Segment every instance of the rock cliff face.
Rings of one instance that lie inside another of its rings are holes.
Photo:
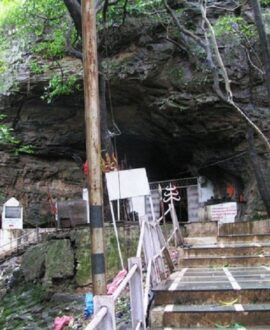
[[[212,78],[204,63],[198,65],[191,62],[185,54],[181,53],[175,44],[167,40],[163,24],[150,20],[131,20],[117,32],[109,35],[110,48],[107,56],[103,61],[110,88],[108,120],[111,127],[114,119],[122,133],[117,139],[117,147],[120,159],[126,158],[129,166],[136,167],[145,167],[151,180],[203,175],[217,182],[229,180],[240,186],[246,200],[245,217],[251,217],[264,210],[259,196],[250,162],[246,139],[247,125],[234,110],[218,98],[212,88]],[[81,168],[74,160],[74,154],[85,159],[83,99],[83,93],[79,92],[71,96],[58,98],[50,105],[41,100],[43,89],[52,74],[58,68],[51,68],[43,74],[33,75],[26,70],[18,73],[17,80],[19,92],[7,97],[2,96],[0,111],[8,115],[6,122],[12,126],[17,137],[25,143],[34,146],[34,154],[16,156],[10,150],[2,148],[0,152],[0,164],[1,168],[0,185],[1,198],[5,199],[9,196],[14,195],[23,202],[26,212],[26,220],[49,219],[48,188],[54,198],[63,199],[80,196],[85,179]],[[245,51],[236,42],[221,48],[229,74],[236,101],[269,138],[270,118],[265,86],[259,74],[249,66]],[[65,57],[60,63],[64,71],[82,76],[81,61]],[[258,140],[257,145],[266,176],[270,183],[269,170],[269,157]]]

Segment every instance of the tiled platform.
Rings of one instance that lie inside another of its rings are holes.
[[[233,267],[223,268],[185,268],[181,271],[176,272],[171,275],[165,283],[162,283],[155,288],[155,290],[164,290],[168,291],[177,290],[186,290],[190,291],[195,290],[211,290],[215,289],[221,290],[221,289],[225,290],[233,288],[238,285],[242,289],[249,289],[247,288],[257,289],[261,288],[270,289],[270,267],[264,266],[260,267],[240,268]]]
[[[270,329],[270,234],[256,233],[256,226],[249,224],[248,228],[253,228],[254,234],[244,233],[235,226],[235,234],[218,236],[213,239],[204,238],[204,240],[195,238],[189,239],[184,247],[179,248],[178,270],[170,275],[168,279],[154,288],[154,302],[150,312],[151,328],[156,329],[194,329],[211,330],[219,328],[229,329],[256,330]],[[244,326],[241,328],[236,326],[240,324]]]
[[[154,288],[155,298],[155,307],[151,312],[151,317],[156,327],[161,324],[170,325],[176,327],[179,321],[184,327],[190,324],[194,324],[194,328],[202,326],[204,330],[208,322],[218,322],[219,319],[223,325],[227,319],[230,322],[241,320],[250,325],[254,325],[254,319],[259,318],[258,323],[262,325],[259,329],[265,324],[270,324],[270,267],[264,266],[252,267],[196,268],[184,268],[170,275],[168,279]]]

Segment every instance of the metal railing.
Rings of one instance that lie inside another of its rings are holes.
[[[173,221],[173,230],[169,238],[165,241],[159,223],[165,215],[154,221],[150,221],[145,217],[141,219],[141,230],[137,248],[136,257],[128,258],[128,272],[126,276],[112,295],[103,295],[94,297],[94,316],[90,323],[86,326],[85,330],[116,330],[115,303],[128,284],[130,292],[129,291],[131,310],[131,315],[132,329],[137,330],[142,329],[146,329],[146,319],[149,300],[149,293],[152,287],[166,277],[166,273],[164,261],[165,260],[170,273],[174,268],[168,249],[168,245],[174,236],[176,244],[180,244],[178,231],[181,229],[177,226],[175,221]],[[145,280],[145,287],[143,291],[142,259],[141,258],[142,252],[144,252],[145,263],[147,266]],[[176,216],[173,203],[171,203],[166,213],[171,212],[171,218]]]
[[[40,228],[36,228],[35,230],[32,230],[27,233],[15,238],[4,244],[0,245],[0,258],[4,258],[4,257],[20,250],[30,245],[31,244],[38,243],[41,239],[41,235],[45,233],[53,231],[50,229],[42,229],[42,233],[40,232]]]

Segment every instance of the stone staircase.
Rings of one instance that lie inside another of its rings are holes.
[[[180,249],[178,269],[175,273],[171,274],[169,278],[154,288],[154,302],[150,312],[151,329],[251,329],[270,329],[270,236],[268,223],[264,234],[255,228],[248,230],[242,229],[240,234],[236,223],[229,233],[226,227],[219,231],[214,244],[211,238],[211,243],[205,242],[186,247]]]

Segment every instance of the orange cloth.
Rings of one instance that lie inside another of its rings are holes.
[[[235,189],[233,185],[229,183],[227,183],[227,189],[226,187],[227,197],[233,198],[235,195]]]

